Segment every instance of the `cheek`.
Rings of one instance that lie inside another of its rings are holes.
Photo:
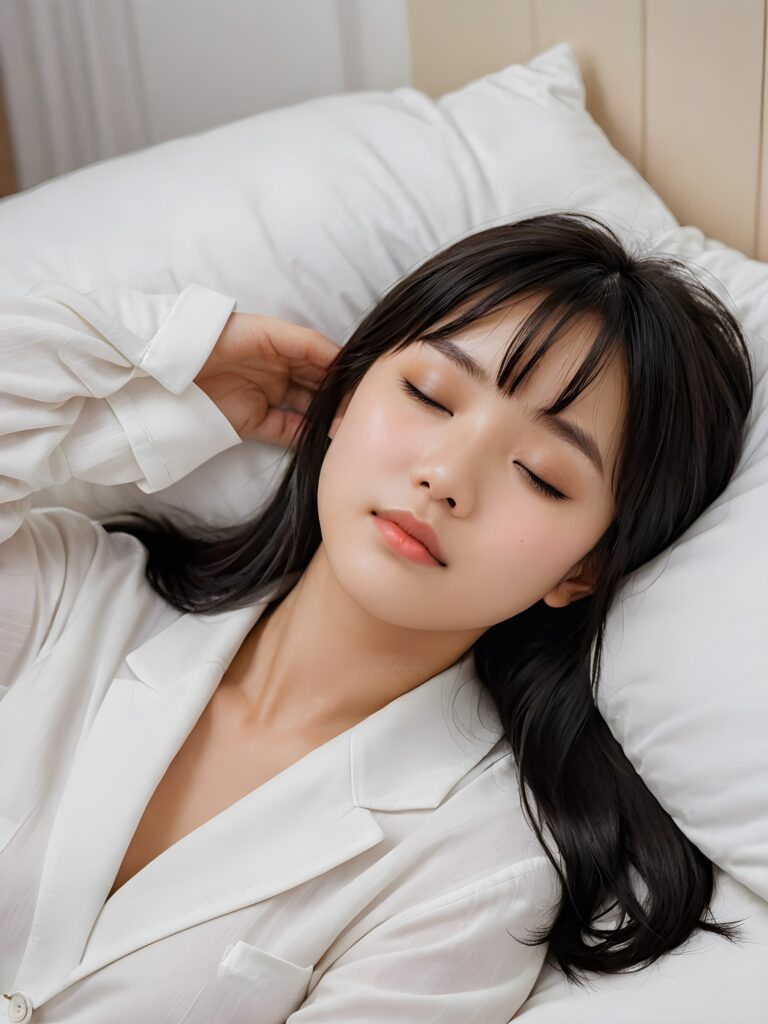
[[[426,436],[426,429],[423,421],[412,415],[401,401],[375,401],[361,405],[358,429],[365,432],[369,460],[374,462],[379,470],[410,465],[423,449]]]
[[[387,484],[387,475],[402,497],[403,481],[408,479],[408,469],[417,464],[428,443],[428,426],[417,412],[413,413],[397,394],[382,394],[379,387],[366,388],[364,380],[348,407],[328,453],[334,456],[334,463],[347,468],[359,485],[366,481]]]
[[[534,497],[529,499],[521,489],[526,485],[522,480],[520,486],[511,488],[501,500],[489,501],[487,514],[473,535],[472,556],[469,568],[479,586],[488,586],[497,598],[506,593],[512,599],[520,599],[526,607],[557,583],[582,552],[562,518],[541,505]]]
[[[349,404],[325,455],[318,482],[318,508],[322,518],[322,513],[356,508],[361,500],[365,502],[375,499],[377,495],[371,491],[370,482],[381,481],[382,472],[399,461],[401,466],[408,432],[398,416],[372,393],[368,394],[363,382]]]

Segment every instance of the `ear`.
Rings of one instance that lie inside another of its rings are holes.
[[[354,392],[353,390],[349,390],[343,397],[339,404],[335,415],[329,428],[328,437],[333,438],[341,422]]]
[[[592,569],[587,556],[574,566],[568,575],[564,578],[542,598],[549,606],[554,608],[567,606],[574,601],[592,592],[594,588],[594,578]]]

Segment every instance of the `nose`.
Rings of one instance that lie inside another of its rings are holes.
[[[446,496],[444,500],[446,500],[451,508],[454,508],[456,505],[456,499],[450,496]],[[431,490],[430,483],[425,480],[421,482],[421,486],[426,487]],[[434,496],[434,490],[433,493]]]
[[[503,472],[509,458],[508,411],[504,409],[504,418],[502,422],[488,410],[482,408],[474,412],[452,417],[448,420],[441,420],[441,426],[414,461],[412,467],[411,482],[414,486],[427,488],[434,500],[445,501],[458,517],[465,517],[471,513],[478,498],[480,486],[494,470]]]
[[[452,441],[422,458],[413,469],[412,478],[414,485],[427,488],[435,500],[446,501],[452,509],[457,509],[461,515],[466,515],[472,507],[479,456],[477,448],[465,437],[461,442]]]

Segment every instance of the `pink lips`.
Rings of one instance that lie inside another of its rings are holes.
[[[377,527],[392,548],[411,560],[430,565],[444,566],[436,535],[429,525],[418,520],[405,510],[384,510],[374,514]]]

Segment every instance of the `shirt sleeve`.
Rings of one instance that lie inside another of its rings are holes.
[[[222,412],[193,381],[208,357],[235,306],[236,299],[192,283],[179,295],[160,295],[128,290],[81,293],[61,284],[47,282],[22,297],[0,299],[0,691],[34,655],[54,627],[62,627],[78,594],[78,585],[96,549],[110,535],[85,515],[61,508],[31,509],[31,496],[46,487],[75,478],[106,485],[133,482],[147,494],[169,486],[218,453],[242,441]]]
[[[300,1007],[288,1019],[286,1024],[392,1024],[507,1024],[530,994],[545,959],[547,945],[527,946],[516,940],[532,938],[527,929],[540,928],[546,923],[544,911],[553,892],[549,860],[537,857],[522,869],[507,869],[479,884],[396,916],[371,930],[332,964]],[[542,900],[542,887],[548,895]]]

